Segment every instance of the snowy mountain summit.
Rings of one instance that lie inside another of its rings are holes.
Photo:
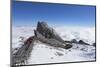
[[[66,44],[66,43],[57,33],[54,29],[48,26],[46,22],[38,22],[37,27],[36,31],[35,29],[34,32],[37,39],[38,37],[38,40],[44,43],[46,43],[50,45],[50,46],[59,47],[67,49],[72,47],[72,45],[68,44]]]
[[[77,27],[59,27],[53,28],[55,27],[49,27],[46,22],[40,22],[40,20],[37,24],[37,27],[28,27],[24,26],[18,27],[13,27],[12,50],[12,66],[21,65],[39,64],[54,63],[71,62],[90,61],[95,61],[96,59],[96,52],[95,33],[95,28]],[[34,32],[33,30],[34,28]]]
[[[52,28],[48,26],[46,22],[38,22],[36,29],[34,31],[34,36],[36,37],[37,41],[34,42],[34,45],[36,46],[34,46],[27,64],[39,64],[54,63],[70,62],[90,61],[94,61],[96,60],[95,57],[96,59],[95,52],[95,47],[91,44],[95,43],[93,44],[96,45],[95,42],[95,38],[90,36],[90,35],[94,35],[96,34],[92,34],[95,32],[93,31],[94,32],[90,31],[93,30],[91,29],[95,30],[92,28],[88,30],[86,29],[88,28],[77,28],[81,30],[77,30],[76,28],[76,31],[74,27],[72,31],[70,27],[70,29],[66,27],[64,28],[56,27],[58,28]],[[81,36],[81,34],[88,35],[86,36]],[[91,34],[90,32],[91,32],[93,33]],[[92,41],[93,39],[93,43]],[[77,34],[79,35],[76,35]]]

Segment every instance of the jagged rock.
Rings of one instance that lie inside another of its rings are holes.
[[[65,41],[56,33],[54,29],[48,26],[46,22],[38,22],[36,30],[34,30],[35,36],[41,41],[50,45],[51,46],[57,47],[66,48],[67,49],[72,47],[70,45],[66,45]],[[69,48],[69,46],[70,46],[70,47]]]
[[[67,43],[73,43],[70,41],[64,41]]]
[[[91,44],[95,47],[96,47],[96,43]]]
[[[66,43],[65,49],[71,48],[72,46],[73,45],[67,44]]]
[[[57,40],[61,42],[64,42],[64,40],[56,33],[54,29],[48,26],[46,22],[38,22],[37,27],[37,31],[41,34],[46,38],[51,39],[52,38]]]
[[[14,53],[12,56],[12,63],[11,61],[12,67],[18,67],[18,65],[23,65],[28,58],[29,57],[34,45],[33,43],[35,39],[35,37],[33,36],[29,37],[24,43],[24,45],[23,45],[15,52]]]
[[[77,43],[81,44],[90,45],[82,40],[79,40],[79,42]]]
[[[76,39],[72,39],[71,42],[74,43],[78,43]]]
[[[30,45],[32,42],[34,38],[34,36],[29,37],[25,42],[24,40],[24,45]]]
[[[52,38],[52,39],[45,38],[43,35],[38,32],[39,31],[34,30],[35,34],[35,35],[38,39],[39,40],[43,42],[44,43],[46,43],[50,45],[51,46],[57,47],[61,47],[64,48],[65,46],[65,44],[57,40]]]

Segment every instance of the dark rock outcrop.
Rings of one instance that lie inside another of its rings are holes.
[[[12,62],[11,61],[12,65],[10,66],[14,67],[17,67],[21,65],[25,65],[26,62],[28,58],[29,57],[34,45],[34,43],[33,43],[35,39],[35,38],[36,37],[32,36],[28,38],[24,43],[18,50],[18,51],[13,54],[12,55],[12,60],[11,58]]]
[[[78,43],[76,39],[72,39],[71,42],[72,43]]]
[[[56,33],[58,32],[54,32],[56,31],[52,28],[48,26],[46,22],[38,22],[36,30],[34,30],[35,36],[41,41],[50,45],[51,46],[57,47],[66,48],[67,49],[73,47],[65,43],[65,41]]]
[[[64,42],[64,40],[56,33],[54,29],[48,26],[46,22],[38,22],[37,27],[37,31],[41,34],[46,38],[51,39],[52,38],[57,40],[61,42]]]
[[[71,48],[72,46],[73,45],[67,44],[66,43],[65,49]]]
[[[79,44],[90,45],[82,40],[79,40],[78,44],[79,42]]]
[[[96,47],[96,43],[91,44],[95,47]]]

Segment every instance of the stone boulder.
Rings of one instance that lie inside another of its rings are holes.
[[[96,47],[96,43],[91,44],[95,47]]]

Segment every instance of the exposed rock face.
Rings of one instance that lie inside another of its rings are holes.
[[[35,29],[34,32],[36,37],[41,41],[45,43],[47,43],[52,46],[57,47],[66,48],[67,49],[73,47],[68,45],[68,43],[66,46],[66,44],[62,38],[56,33],[54,29],[48,26],[46,22],[38,22],[37,27],[36,31]]]
[[[76,39],[72,39],[71,42],[74,43],[78,43]]]
[[[41,34],[46,38],[51,39],[52,38],[57,40],[61,42],[64,42],[64,40],[62,40],[62,38],[56,33],[54,29],[48,26],[46,22],[38,22],[37,27],[37,31]]]
[[[95,47],[96,47],[96,43],[91,44]]]
[[[79,44],[82,44],[89,45],[89,44],[83,41],[84,40],[79,40]]]

